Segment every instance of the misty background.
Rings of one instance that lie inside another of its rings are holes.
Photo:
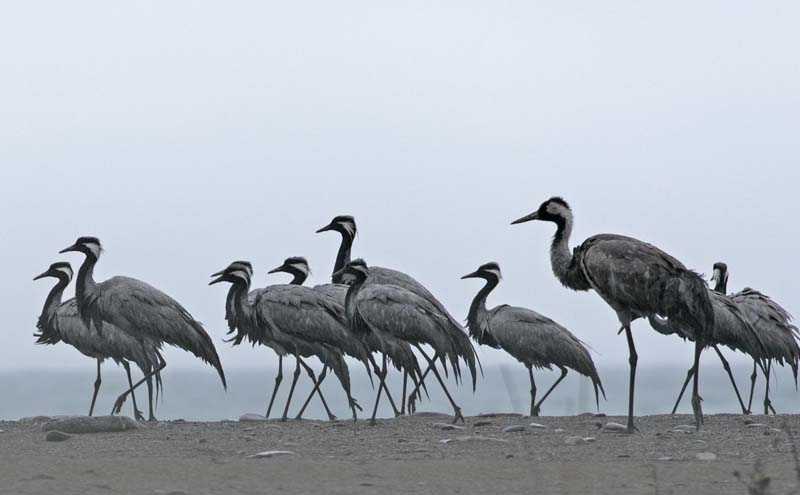
[[[94,378],[94,364],[69,346],[35,347],[32,334],[51,281],[30,281],[54,261],[82,262],[82,256],[57,253],[81,235],[98,235],[106,250],[95,271],[98,281],[118,274],[139,278],[174,296],[205,324],[232,379],[232,392],[225,396],[211,369],[180,349],[166,351],[165,390],[179,404],[235,402],[240,393],[260,412],[277,362],[270,350],[224,344],[224,287],[207,287],[208,275],[238,258],[254,262],[256,286],[286,282],[289,276],[265,274],[289,255],[306,255],[313,269],[310,284],[328,282],[340,236],[313,232],[338,214],[354,214],[360,231],[352,253],[370,263],[406,271],[428,287],[459,318],[463,318],[480,283],[458,279],[489,259],[500,263],[505,278],[488,303],[528,306],[560,322],[590,345],[609,394],[617,398],[604,409],[624,412],[628,349],[614,313],[596,294],[565,290],[551,273],[548,250],[553,224],[508,225],[554,194],[568,199],[576,215],[573,244],[600,232],[622,233],[653,243],[707,276],[715,260],[729,263],[731,292],[752,285],[796,312],[797,197],[800,65],[797,3],[680,2],[658,5],[627,1],[609,3],[361,2],[138,2],[134,5],[43,1],[4,5],[0,19],[0,175],[3,342],[0,346],[0,389],[22,395],[0,402],[0,417],[49,412],[85,412]],[[691,361],[692,347],[676,338],[661,336],[640,321],[633,325],[641,372],[637,390],[661,391],[679,386]],[[520,408],[528,407],[525,369],[502,352],[480,348],[489,384],[501,383],[504,368],[518,381]],[[464,412],[513,407],[496,397],[495,386],[480,383]],[[778,369],[778,391],[793,392],[774,404],[781,413],[799,410],[788,370]],[[701,392],[708,402],[718,388],[716,356],[706,352]],[[735,373],[744,386],[752,361],[728,351]],[[162,411],[161,417],[208,417],[198,409]],[[580,395],[576,381],[565,381],[556,399]],[[104,366],[109,389],[123,371]],[[584,393],[581,406],[563,407],[565,414],[592,408]],[[557,377],[547,372],[538,379],[540,390]],[[372,390],[355,394],[370,407]],[[234,376],[248,377],[250,387],[236,386]]]

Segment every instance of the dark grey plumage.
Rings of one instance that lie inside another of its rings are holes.
[[[695,370],[699,371],[699,356],[713,328],[714,312],[703,281],[698,274],[689,270],[678,260],[654,246],[630,237],[612,234],[600,234],[589,238],[573,250],[568,249],[573,223],[572,211],[563,199],[555,197],[543,202],[536,211],[513,222],[514,224],[537,220],[553,222],[558,226],[550,250],[551,263],[555,276],[565,287],[579,291],[595,290],[615,311],[626,334],[630,353],[629,362],[631,367],[629,389],[628,431],[633,433],[633,402],[636,364],[638,360],[630,327],[631,321],[652,314],[664,315],[680,326],[687,335],[691,335],[695,342]],[[697,371],[694,382],[692,403],[698,429],[703,419]]]
[[[594,363],[583,343],[565,328],[554,321],[530,309],[505,305],[501,305],[487,310],[486,301],[489,294],[499,283],[501,276],[500,267],[496,262],[490,262],[481,266],[474,272],[461,278],[481,278],[487,282],[474,298],[467,317],[467,328],[471,337],[478,343],[506,351],[528,369],[531,382],[531,416],[538,416],[542,402],[567,374],[567,367],[591,379],[599,409],[599,391],[605,394]],[[536,403],[536,388],[531,367],[550,369],[555,366],[562,370],[562,375],[540,401]]]
[[[95,237],[81,237],[71,246],[60,252],[76,251],[85,255],[85,259],[80,268],[76,282],[76,296],[79,314],[87,326],[94,324],[99,334],[103,332],[104,324],[112,324],[135,339],[166,343],[190,352],[216,369],[224,387],[227,388],[224,372],[218,355],[209,335],[184,307],[171,297],[154,287],[139,280],[127,277],[114,277],[99,283],[94,280],[93,271],[102,251],[100,241]],[[118,411],[132,387],[120,396],[113,410]],[[156,370],[161,371],[167,364],[162,361]]]
[[[86,326],[79,314],[76,300],[72,298],[62,303],[63,292],[71,280],[73,272],[68,262],[53,263],[47,271],[34,278],[35,280],[47,277],[55,277],[58,281],[48,295],[37,324],[38,333],[34,334],[37,344],[53,345],[62,342],[70,345],[84,355],[97,360],[98,370],[93,397],[91,403],[89,415],[92,415],[97,394],[101,383],[100,366],[105,359],[110,359],[125,368],[129,382],[131,382],[129,361],[133,361],[146,376],[163,360],[157,343],[135,339],[112,325],[106,325],[102,335],[98,335],[97,329]],[[150,393],[149,420],[154,420],[153,409],[152,382],[147,382]],[[145,420],[136,405],[134,396],[134,414],[137,420]],[[156,373],[156,390],[161,386],[160,374]]]

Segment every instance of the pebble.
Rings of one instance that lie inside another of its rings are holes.
[[[558,429],[552,430],[556,433],[561,433],[565,431],[565,430],[561,428],[556,428]]]
[[[548,428],[546,427],[548,426],[537,423],[530,423],[529,426],[533,428],[540,429],[541,429]]]
[[[412,416],[417,417],[450,417],[450,415],[445,413],[440,412],[428,411],[421,411],[413,414]]]
[[[671,430],[674,432],[692,434],[696,432],[696,427],[692,425],[678,425]]]
[[[511,425],[504,428],[503,428],[502,432],[505,433],[509,433],[526,431],[526,426],[522,425]]]
[[[672,461],[673,459],[673,458],[668,456],[664,456],[657,459],[657,461]]]
[[[472,425],[475,427],[480,427],[485,426],[492,425],[492,421],[480,420],[478,421],[477,421]]]
[[[488,437],[480,436],[463,436],[450,439],[445,439],[440,441],[440,443],[447,444],[453,442],[463,442],[482,441],[491,442],[508,443],[508,440],[497,438]]]
[[[743,421],[745,425],[749,425],[754,423],[754,420],[750,419],[751,418],[747,418]]]
[[[127,416],[79,416],[70,418],[50,420],[42,426],[44,431],[51,431],[55,430],[75,434],[89,433],[120,432],[143,428],[142,424]]]
[[[587,442],[589,443],[597,441],[595,437],[584,437],[583,439]]]
[[[240,416],[239,419],[240,422],[250,422],[265,421],[269,420],[265,416],[253,413],[247,413]]]
[[[266,458],[270,458],[278,456],[293,455],[297,455],[291,451],[281,451],[275,450],[277,451],[266,451],[251,455],[247,456],[248,458],[257,459]]]
[[[751,423],[746,425],[749,428],[767,428],[768,426],[767,424],[759,423]]]
[[[519,413],[481,413],[477,416],[483,418],[508,417],[522,417],[523,415]]]
[[[597,413],[593,414],[593,417],[598,418],[602,418],[606,417],[606,414],[604,413]]]
[[[46,434],[45,440],[49,442],[59,442],[67,440],[73,436],[66,433],[60,431],[52,430]]]
[[[602,431],[605,432],[627,432],[627,427],[621,424],[613,422],[608,422],[603,426]]]
[[[445,431],[460,430],[464,430],[465,428],[466,427],[447,423],[435,423],[434,422],[433,427]]]
[[[570,445],[578,445],[587,443],[585,439],[583,437],[577,436],[568,436],[564,441],[565,444]]]
[[[716,454],[709,452],[703,452],[695,454],[696,459],[702,461],[713,461],[717,459],[717,458]]]

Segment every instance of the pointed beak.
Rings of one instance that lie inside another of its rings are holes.
[[[537,220],[539,219],[538,212],[539,211],[537,211],[530,214],[520,218],[511,222],[512,225],[517,224],[524,223],[530,221]]]
[[[477,271],[470,273],[461,277],[462,281],[464,279],[475,278],[479,278],[479,275]]]
[[[223,271],[217,272],[211,275],[213,277],[218,277],[210,281],[208,285],[213,285],[224,281],[224,269]]]
[[[270,274],[272,274],[284,271],[284,266],[286,265],[282,265],[268,271],[267,273]]]
[[[40,274],[33,278],[34,281],[37,280],[47,277],[49,273],[49,270]]]
[[[77,244],[74,244],[70,246],[59,251],[59,254],[62,254],[68,252],[78,251],[79,247]]]
[[[320,233],[328,231],[333,229],[333,224],[329,224],[325,226],[317,230],[316,229],[316,233]]]

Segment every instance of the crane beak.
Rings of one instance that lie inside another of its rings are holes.
[[[47,277],[49,274],[49,270],[40,274],[33,278],[34,281],[37,280]]]
[[[267,272],[268,274],[272,274],[284,271],[285,264],[275,268]]]
[[[462,281],[464,279],[475,278],[479,278],[480,276],[477,271],[470,273],[461,277]]]
[[[316,233],[320,233],[332,230],[333,228],[333,224],[329,224],[317,230]]]
[[[218,277],[211,281],[210,281],[208,285],[213,285],[224,281],[224,275],[221,274],[225,271],[221,272],[218,272],[211,276],[217,276],[218,274]]]
[[[520,218],[511,222],[512,225],[517,224],[524,223],[529,221],[538,220],[539,218],[538,211],[537,211],[530,214]]]
[[[70,246],[59,251],[59,254],[62,254],[68,252],[78,251],[79,250],[79,246],[78,244],[74,244]]]

